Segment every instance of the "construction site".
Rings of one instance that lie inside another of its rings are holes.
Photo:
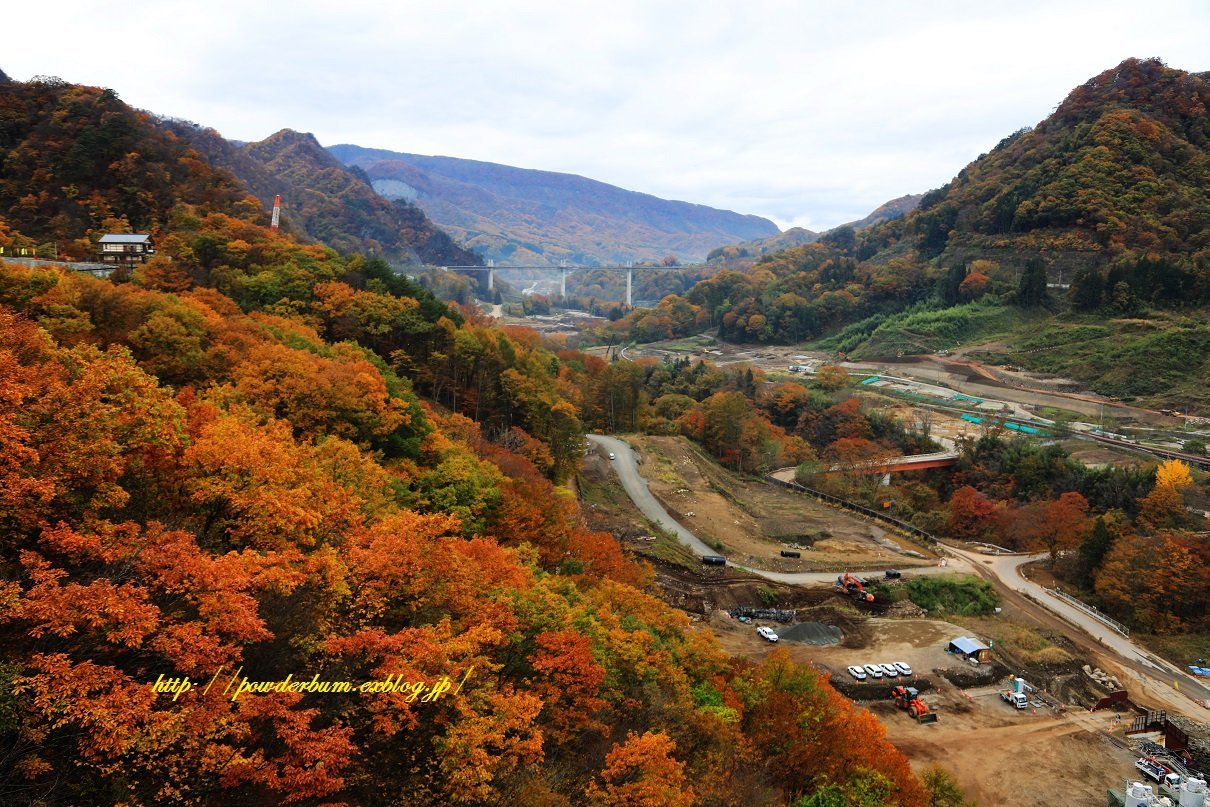
[[[1006,559],[968,549],[922,545],[880,523],[777,486],[731,475],[682,437],[627,437],[647,486],[665,510],[729,562],[711,567],[637,508],[620,480],[617,462],[593,452],[585,457],[578,482],[587,525],[612,532],[651,563],[664,598],[689,614],[699,630],[711,631],[726,652],[755,660],[780,651],[826,675],[835,689],[871,711],[885,728],[887,736],[920,770],[935,762],[949,771],[975,805],[1163,805],[1199,805],[1201,772],[1210,771],[1210,710],[1142,662],[1123,658],[1032,598],[997,583],[1000,599],[994,614],[976,617],[932,617],[905,595],[906,581],[929,575],[990,573]]]

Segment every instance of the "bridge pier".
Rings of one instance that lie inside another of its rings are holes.
[[[494,260],[488,260],[488,291],[494,291]]]
[[[626,277],[627,281],[626,286],[626,296],[625,301],[627,308],[632,308],[632,289],[633,267],[627,267],[627,273]]]
[[[561,299],[565,301],[567,297],[566,285],[567,277],[567,269],[561,269]]]

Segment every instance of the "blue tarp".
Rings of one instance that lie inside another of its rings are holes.
[[[988,646],[974,639],[967,637],[960,637],[950,642],[951,647],[956,649],[965,655],[971,655],[983,650],[989,650]]]

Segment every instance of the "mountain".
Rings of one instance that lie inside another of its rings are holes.
[[[209,164],[201,154],[171,133],[151,114],[130,108],[110,89],[73,85],[56,78],[39,77],[32,81],[0,83],[0,246],[38,246],[41,251],[82,259],[91,255],[93,236],[106,232],[155,232],[165,227],[176,210],[188,205],[200,214],[219,213],[243,217],[261,213],[248,198],[247,189],[230,173]]]
[[[855,229],[862,229],[903,216],[915,209],[923,198],[923,194],[908,194],[889,201],[881,205],[864,218],[840,226],[846,226]]]
[[[1205,77],[1166,67],[1161,61],[1130,59],[1076,88],[1052,115],[1033,129],[1024,129],[1004,139],[992,152],[977,159],[948,184],[924,196],[917,215],[905,221],[905,232],[912,234],[924,258],[970,250],[1078,253],[1083,265],[1096,266],[1129,253],[1188,255],[1205,248],[1210,227],[1210,88]]]
[[[1129,59],[1074,89],[1045,121],[1012,134],[963,169],[951,182],[922,196],[916,210],[865,229],[839,228],[810,244],[762,256],[744,271],[722,271],[679,296],[690,305],[664,307],[679,314],[661,327],[672,336],[699,332],[705,321],[724,339],[752,342],[820,341],[818,346],[864,357],[926,352],[995,339],[1000,345],[986,360],[1072,377],[1109,396],[1210,407],[1201,379],[1210,376],[1210,330],[1205,317],[1210,292],[1210,77],[1166,67],[1160,60]],[[643,324],[649,314],[638,312],[629,319],[633,337],[660,330]]]
[[[247,144],[226,141],[215,130],[175,121],[172,129],[207,156],[210,161],[227,169],[246,183],[267,208],[279,193],[283,200],[283,222],[301,235],[347,252],[363,252],[380,255],[393,263],[424,263],[442,265],[475,265],[483,263],[477,255],[459,247],[416,207],[404,201],[389,200],[374,192],[364,174],[344,166],[321,147],[313,135],[284,129],[261,141]]]
[[[563,260],[580,265],[636,260],[661,260],[671,253],[683,261],[700,261],[715,246],[778,234],[777,226],[765,219],[683,202],[666,200],[574,175],[527,169],[450,157],[433,157],[338,144],[328,150],[344,164],[362,169],[383,196],[413,201],[463,245],[487,258],[514,264],[556,265]]]
[[[868,215],[862,219],[844,224],[825,232],[817,232],[799,227],[791,228],[777,235],[715,249],[708,255],[708,260],[725,259],[753,258],[812,243],[819,240],[827,234],[844,228],[863,229],[901,216],[915,209],[923,195],[918,193],[896,198],[881,205]]]
[[[311,136],[284,131],[260,143],[240,144],[226,142],[215,131],[184,121],[165,119],[127,106],[113,90],[69,84],[57,78],[40,77],[30,82],[0,81],[0,246],[36,246],[41,253],[84,259],[91,254],[96,236],[105,232],[163,232],[183,204],[202,214],[218,212],[248,221],[268,223],[268,206],[277,192],[286,199],[285,229],[300,237],[325,243],[342,251],[375,253],[397,263],[417,260],[440,264],[475,264],[481,260],[458,247],[414,206],[385,200],[372,191],[366,178],[336,162]]]

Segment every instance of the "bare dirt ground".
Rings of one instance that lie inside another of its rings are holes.
[[[1063,441],[1062,445],[1072,458],[1090,467],[1095,468],[1111,465],[1120,467],[1125,466],[1135,466],[1139,467],[1153,465],[1158,461],[1150,456],[1118,449],[1102,444],[1081,440],[1072,439]]]
[[[886,704],[874,711],[887,727],[887,738],[910,758],[917,769],[938,763],[948,770],[974,804],[1043,807],[1059,804],[1069,807],[1100,807],[1105,804],[1107,787],[1121,788],[1137,756],[1115,746],[1095,732],[1098,725],[1108,727],[1113,716],[1083,717],[1023,714],[1002,703],[994,692],[975,694],[969,713],[946,707],[940,722],[921,727]],[[929,694],[934,699],[962,700],[952,690]]]
[[[1132,770],[1136,756],[1101,737],[1100,732],[1113,728],[1113,712],[1091,714],[1076,709],[1060,715],[1045,709],[1017,711],[1001,701],[992,685],[962,691],[931,671],[960,664],[943,650],[950,639],[970,633],[969,629],[940,620],[868,618],[854,612],[839,598],[833,598],[834,605],[824,604],[799,613],[801,617],[839,626],[845,637],[840,645],[824,647],[778,642],[796,660],[809,663],[845,685],[846,691],[869,686],[871,699],[858,698],[882,723],[891,742],[908,756],[916,770],[938,763],[953,775],[973,804],[1024,807],[1061,804],[1073,807],[1101,807],[1107,787],[1119,787]],[[882,696],[887,684],[854,684],[845,669],[848,665],[904,661],[927,680],[922,697],[939,716],[939,723],[919,725]],[[706,624],[727,651],[759,661],[776,647],[757,636],[754,624],[742,624],[716,612]]]
[[[725,547],[726,554],[737,561],[760,568],[786,572],[844,568],[855,570],[931,565],[932,553],[868,522],[763,482],[743,480],[722,470],[687,439],[679,437],[629,437],[642,459],[642,470],[651,491],[673,516],[705,541]],[[781,558],[780,551],[789,547],[802,550],[801,559]]]
[[[888,403],[889,398],[880,394],[863,393],[858,396],[865,400],[873,400],[882,411],[894,417],[909,428],[917,428],[924,424],[929,435],[935,438],[939,437],[954,440],[968,437],[975,438],[979,437],[980,427],[963,420],[955,414],[937,410],[913,406],[898,402]]]

